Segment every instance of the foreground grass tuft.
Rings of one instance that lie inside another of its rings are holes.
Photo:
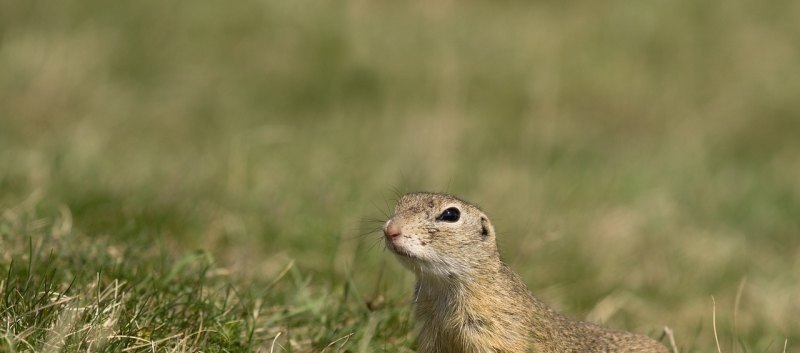
[[[190,254],[175,261],[159,251],[157,246],[132,245],[120,248],[103,239],[92,239],[52,225],[62,221],[35,217],[35,215],[6,210],[0,224],[2,242],[6,249],[2,265],[6,269],[0,301],[0,315],[5,321],[1,329],[8,350],[53,352],[70,351],[116,351],[145,350],[192,351],[201,347],[206,351],[246,351],[262,339],[255,331],[254,299],[249,292],[243,293],[233,286],[207,253]]]
[[[204,251],[181,256],[170,254],[159,244],[119,245],[104,237],[90,237],[66,227],[69,216],[41,217],[33,211],[5,209],[0,220],[0,242],[4,245],[0,265],[4,271],[0,286],[0,339],[0,351],[17,352],[131,352],[169,352],[332,351],[341,351],[347,347],[358,347],[360,351],[373,351],[377,346],[392,347],[410,339],[407,320],[403,309],[372,311],[345,288],[345,292],[315,293],[309,286],[310,279],[290,264],[275,278],[252,282],[243,279],[216,265],[212,256]]]

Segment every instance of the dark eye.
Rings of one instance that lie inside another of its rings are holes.
[[[452,208],[448,208],[441,213],[436,219],[440,221],[451,222],[455,222],[459,220],[460,216],[460,210],[454,207],[450,207]]]

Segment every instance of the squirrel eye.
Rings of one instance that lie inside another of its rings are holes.
[[[454,207],[450,207],[443,211],[436,219],[436,220],[448,222],[455,222],[459,220],[460,216],[460,211],[459,209]]]

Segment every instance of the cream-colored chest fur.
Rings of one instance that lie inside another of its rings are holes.
[[[529,319],[519,316],[528,310],[518,307],[524,303],[509,301],[510,297],[501,293],[490,294],[493,288],[471,288],[467,287],[437,288],[425,288],[424,282],[418,290],[416,313],[417,322],[420,324],[419,353],[465,353],[528,352],[530,340],[529,335]]]

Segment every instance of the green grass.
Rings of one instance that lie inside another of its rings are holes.
[[[496,224],[502,253],[538,296],[568,314],[659,337],[663,325],[673,327],[681,352],[715,352],[711,296],[716,299],[717,331],[723,352],[771,352],[794,351],[800,336],[800,220],[800,100],[798,2],[786,0],[752,1],[463,2],[263,1],[168,3],[153,1],[38,1],[0,2],[0,277],[0,351],[291,351],[405,352],[415,349],[410,297],[413,277],[385,252],[376,231],[399,191],[448,191],[480,204]]]
[[[224,352],[271,351],[274,346],[287,351],[306,351],[309,347],[339,349],[350,344],[369,344],[396,351],[411,340],[408,317],[402,310],[371,311],[349,284],[326,289],[314,288],[312,277],[300,271],[290,262],[278,275],[248,281],[219,266],[210,253],[200,251],[179,256],[165,254],[163,244],[144,245],[127,242],[123,245],[114,245],[106,239],[99,241],[72,231],[68,214],[49,218],[39,218],[23,206],[6,210],[0,226],[7,272],[0,284],[0,307],[5,326],[0,332],[3,338],[3,351],[15,352],[36,351],[52,352],[69,351],[202,351]]]

